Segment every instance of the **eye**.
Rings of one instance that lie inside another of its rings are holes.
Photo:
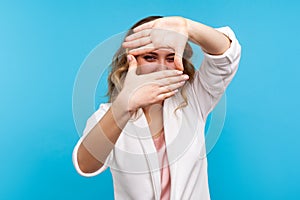
[[[174,62],[174,57],[168,57],[166,58],[167,62]]]
[[[146,55],[142,57],[146,60],[146,61],[151,62],[155,61],[156,57],[151,55]]]

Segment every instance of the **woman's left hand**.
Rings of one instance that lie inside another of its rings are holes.
[[[134,33],[131,35],[125,38],[125,42],[123,44],[123,48],[133,48],[128,52],[133,55],[138,55],[150,52],[156,50],[160,48],[170,48],[175,51],[174,62],[177,69],[183,71],[183,67],[182,58],[185,47],[188,40],[188,30],[187,23],[185,18],[179,17],[164,17],[148,22],[137,27],[133,29]]]

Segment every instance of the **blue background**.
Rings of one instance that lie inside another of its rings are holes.
[[[300,143],[299,118],[300,120],[299,77],[300,34],[299,17],[300,4],[295,1],[237,1],[232,0],[222,1],[174,1],[168,0],[132,1],[86,1],[78,2],[70,1],[0,1],[0,103],[1,134],[0,145],[0,199],[113,199],[113,187],[109,170],[96,177],[86,178],[79,176],[74,170],[71,159],[72,150],[79,137],[74,124],[72,113],[72,91],[77,72],[84,59],[95,46],[112,35],[124,31],[138,20],[149,15],[180,15],[216,27],[228,25],[234,30],[242,46],[242,56],[238,73],[227,90],[227,115],[224,129],[216,147],[208,154],[209,166],[209,185],[212,199],[245,199],[299,199],[300,161],[299,157]]]

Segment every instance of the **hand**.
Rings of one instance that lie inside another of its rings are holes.
[[[128,55],[129,64],[129,68],[124,82],[124,86],[120,93],[118,97],[122,98],[122,102],[125,102],[129,112],[133,113],[140,108],[156,103],[160,102],[172,96],[177,92],[179,88],[183,86],[185,82],[189,78],[188,75],[183,75],[182,71],[174,70],[165,70],[147,74],[137,75],[136,72],[137,66],[137,62],[134,56]]]
[[[185,19],[181,17],[165,17],[148,22],[137,27],[133,29],[134,33],[131,35],[125,38],[125,42],[123,44],[123,48],[134,48],[128,52],[133,55],[138,55],[150,52],[156,50],[160,48],[170,48],[175,51],[174,62],[177,69],[183,71],[182,57],[186,44],[188,40],[188,32],[187,23]]]

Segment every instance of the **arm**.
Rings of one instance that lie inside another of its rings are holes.
[[[109,109],[97,124],[92,128],[88,134],[83,140],[78,148],[77,157],[78,166],[83,173],[92,173],[96,171],[102,167],[104,162],[113,148],[123,129],[130,118],[129,112],[126,107],[122,102],[121,97],[118,97]]]
[[[231,40],[224,34],[210,27],[200,23],[187,19],[185,19],[189,37],[190,40],[201,47],[203,51],[209,54],[214,55],[220,55],[224,53],[230,46]]]
[[[240,57],[241,48],[232,30],[228,27],[219,28],[218,30],[197,22],[187,19],[186,20],[186,24],[190,40],[201,47],[204,52],[204,59],[198,72],[196,72],[194,82],[192,85],[194,90],[198,97],[196,99],[201,109],[202,116],[205,119],[218,102],[225,91],[226,88],[233,78],[237,70]]]
[[[204,51],[204,58],[198,71],[196,71],[192,85],[195,94],[197,94],[196,100],[201,109],[201,113],[204,119],[205,119],[219,101],[224,93],[227,87],[235,75],[237,71],[240,59],[241,53],[241,47],[238,41],[235,36],[234,32],[228,27],[217,28],[212,30],[222,36],[223,38],[226,37],[229,39],[230,43],[229,47],[223,52],[221,47],[227,47],[222,45],[222,41],[219,41],[219,45],[215,45],[213,40],[210,43],[210,45],[203,45],[202,48]],[[222,52],[222,54],[218,54],[217,51]],[[208,41],[210,40],[208,37]],[[215,49],[215,51],[211,50]]]
[[[197,104],[201,107],[201,113],[205,119],[207,115],[216,104],[224,92],[227,86],[232,79],[237,69],[240,57],[241,48],[233,32],[228,26],[217,30],[203,24],[181,17],[164,17],[144,24],[137,27],[132,31],[136,32],[132,35],[127,37],[125,42],[123,44],[124,47],[134,48],[128,52],[139,53],[145,53],[160,48],[173,48],[175,51],[175,64],[179,70],[183,70],[182,65],[182,53],[188,39],[200,46],[204,52],[204,59],[201,65],[200,70],[196,72],[192,86],[194,91],[193,94],[197,94]]]

